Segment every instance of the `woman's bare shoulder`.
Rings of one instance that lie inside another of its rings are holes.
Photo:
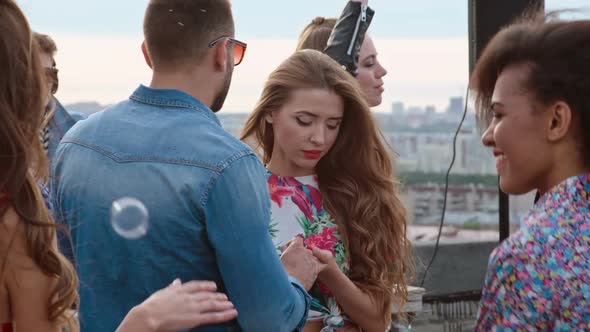
[[[44,330],[53,331],[56,326],[54,322],[49,321],[48,305],[50,297],[57,284],[56,278],[43,272],[30,256],[27,246],[26,229],[18,214],[10,207],[1,219],[0,228],[0,243],[2,287],[7,290],[13,320],[24,330],[31,328],[35,330]],[[39,318],[33,321],[31,317]]]
[[[1,218],[0,227],[0,252],[2,256],[3,265],[12,269],[33,269],[37,268],[28,252],[25,226],[20,217],[13,208],[9,208]]]

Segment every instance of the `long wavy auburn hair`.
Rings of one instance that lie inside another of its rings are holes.
[[[349,277],[361,289],[372,296],[377,305],[381,307],[385,323],[390,321],[392,302],[400,308],[407,300],[407,277],[413,270],[410,242],[407,237],[406,212],[399,197],[399,185],[395,179],[390,155],[357,81],[328,56],[316,50],[302,50],[293,54],[271,73],[264,87],[261,98],[248,120],[241,139],[254,139],[263,153],[262,158],[266,164],[270,161],[273,151],[274,134],[272,125],[265,121],[266,114],[280,109],[288,100],[292,92],[298,89],[327,89],[339,95],[344,102],[344,112],[339,134],[332,148],[317,164],[316,171],[324,204],[337,223],[350,259],[351,271]]]
[[[57,281],[47,304],[48,316],[51,320],[64,325],[69,325],[71,329],[77,330],[77,322],[70,309],[75,308],[78,301],[77,287],[78,283],[76,273],[71,263],[57,249],[56,226],[46,206],[36,181],[46,179],[48,171],[47,161],[38,136],[43,119],[44,102],[47,95],[45,77],[39,57],[39,48],[33,37],[31,30],[25,17],[13,0],[0,0],[0,67],[2,71],[0,78],[0,195],[9,195],[10,205],[18,215],[20,226],[24,231],[28,255],[43,272]],[[0,279],[5,275],[8,264],[8,252],[0,254]],[[8,207],[0,209],[0,227],[7,211]]]

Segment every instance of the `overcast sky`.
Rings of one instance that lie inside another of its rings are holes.
[[[142,20],[147,1],[143,0],[21,0],[17,1],[25,12],[34,30],[49,34],[56,40],[59,50],[57,58],[60,74],[60,89],[57,96],[65,103],[84,101],[97,101],[104,104],[115,102],[128,97],[139,83],[149,84],[150,72],[144,63],[139,47],[142,40]],[[370,29],[378,50],[380,59],[390,73],[385,78],[384,104],[376,110],[388,111],[392,102],[400,100],[410,105],[436,105],[440,110],[445,109],[449,96],[464,95],[467,79],[467,0],[370,0],[369,4],[377,12]],[[252,109],[260,93],[265,78],[277,65],[293,51],[299,31],[315,16],[338,16],[346,1],[342,0],[300,0],[296,1],[258,0],[232,0],[237,38],[249,42],[245,60],[235,71],[232,86],[224,110],[230,112],[246,112]],[[588,0],[546,0],[547,9],[568,8],[582,8],[589,6]]]

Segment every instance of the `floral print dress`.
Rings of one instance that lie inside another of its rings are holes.
[[[302,237],[306,247],[315,246],[322,249],[331,251],[335,258],[337,265],[347,275],[350,269],[349,262],[342,239],[334,221],[324,208],[316,176],[290,177],[283,177],[268,173],[268,185],[271,198],[271,214],[270,233],[279,254],[284,250],[287,242],[297,236]],[[309,320],[323,320],[326,326],[322,331],[326,332],[333,331],[334,328],[342,326],[347,318],[343,315],[335,299],[326,285],[318,280],[309,293],[313,298],[309,316]]]
[[[481,301],[476,331],[590,331],[590,174],[570,178],[548,191],[537,201],[529,214],[525,217],[520,230],[508,238],[492,253]]]

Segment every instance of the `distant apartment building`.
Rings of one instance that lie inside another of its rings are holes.
[[[394,115],[403,115],[405,112],[405,106],[403,102],[393,102],[392,104],[392,108],[391,108],[393,116]]]
[[[397,153],[396,162],[400,171],[406,171],[430,173],[446,173],[452,160],[453,144],[453,133],[427,132],[409,132],[388,131],[383,133],[387,142]],[[494,160],[490,152],[482,145],[479,135],[472,129],[465,129],[459,133],[455,148],[455,162],[453,168],[453,174],[495,174]]]
[[[464,101],[463,97],[451,97],[449,101],[449,105],[448,112],[452,114],[462,114],[464,111]]]
[[[450,224],[461,224],[470,219],[481,219],[480,221],[485,224],[487,220],[497,220],[498,208],[498,191],[497,187],[492,187],[471,183],[463,185],[451,185],[448,189],[446,207],[447,219]],[[415,224],[432,224],[437,223],[441,216],[443,207],[445,186],[441,183],[423,183],[404,187],[403,193],[408,211],[410,215],[411,222]],[[457,218],[457,214],[462,215]]]

